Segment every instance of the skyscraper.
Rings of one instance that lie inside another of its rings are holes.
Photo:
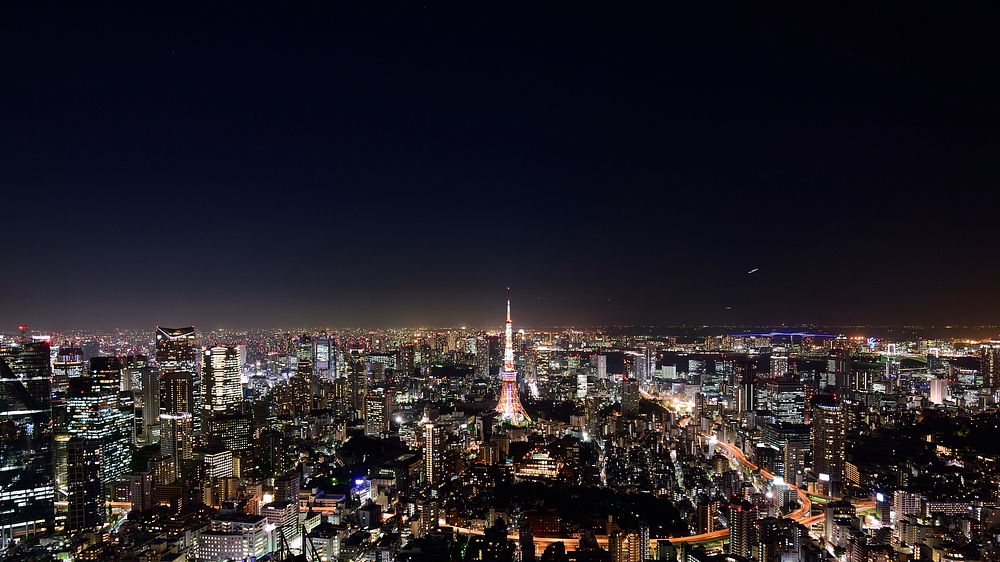
[[[756,376],[751,372],[746,372],[743,376],[737,388],[737,409],[740,414],[751,412],[757,409],[757,395],[756,391],[757,387]]]
[[[226,346],[219,345],[203,350],[203,387],[204,391],[203,412],[206,422],[216,415],[231,411],[238,410],[242,403],[242,391],[241,374],[242,368],[239,357],[239,350],[234,346]]]
[[[775,378],[784,377],[789,370],[789,360],[788,356],[775,354],[770,356],[770,376]]]
[[[799,424],[804,423],[804,416],[806,395],[805,388],[795,375],[787,376],[782,375],[779,379],[769,379],[764,382],[764,394],[766,402],[765,407],[773,413],[777,421],[784,423]]]
[[[193,458],[193,423],[191,415],[185,412],[173,413],[161,414],[160,419],[161,434],[160,449],[162,457],[169,457],[172,468],[172,472],[175,477],[179,477],[183,470],[185,462]]]
[[[116,357],[95,357],[90,360],[88,375],[71,380],[67,400],[67,430],[71,436],[98,443],[100,448],[99,465],[99,477],[103,489],[118,481],[127,470],[132,460],[131,447],[133,433],[133,416],[131,408],[123,409],[119,401],[119,390],[113,383],[121,380],[122,362]]]
[[[142,388],[141,392],[142,426],[139,433],[139,440],[148,444],[159,442],[159,417],[161,410],[161,382],[160,375],[157,369],[150,367],[142,371]]]
[[[150,428],[151,424],[150,414],[158,418],[159,412],[159,381],[152,381],[155,370],[145,355],[137,354],[125,356],[121,359],[123,364],[122,390],[130,392],[134,404],[135,426],[135,433],[136,441],[140,443],[148,443],[150,439]],[[150,401],[145,386],[155,385],[157,394],[154,405],[146,406]],[[155,415],[149,411],[155,408]]]
[[[755,539],[755,523],[758,517],[758,510],[752,503],[746,500],[739,501],[735,499],[730,503],[728,512],[729,526],[729,553],[747,558],[752,556]]]
[[[0,550],[4,550],[12,540],[50,531],[54,523],[54,503],[51,409],[51,371],[48,344],[43,341],[0,344],[0,430],[4,436],[0,440]]]
[[[194,403],[194,390],[191,372],[171,372],[163,375],[161,379],[161,411],[165,413],[187,413],[193,415]]]
[[[197,369],[196,339],[194,327],[173,328],[157,327],[155,339],[155,357],[162,375],[181,372],[190,374],[193,402],[191,409],[183,410],[191,413],[195,432],[200,432],[201,426],[200,416],[201,412],[201,378]]]
[[[982,346],[980,350],[980,371],[982,375],[982,387],[989,392],[997,390],[1000,386],[1000,341],[993,340]]]
[[[333,375],[336,369],[335,362],[335,352],[332,337],[324,332],[314,338],[314,370],[317,376],[325,380],[329,380]]]
[[[432,485],[438,483],[442,477],[442,427],[431,422],[424,423],[424,447],[423,454],[424,476],[425,482]]]
[[[622,415],[633,415],[638,413],[641,395],[640,394],[640,381],[634,378],[628,378],[622,381]]]
[[[57,431],[64,427],[65,421],[65,397],[70,379],[82,376],[84,370],[83,351],[78,348],[65,345],[59,348],[55,359],[52,363],[52,403],[53,417]]]
[[[384,388],[380,387],[371,390],[367,393],[365,403],[365,435],[372,437],[379,437],[384,436],[388,433],[390,426],[390,419],[392,404],[392,392]]]
[[[100,474],[105,464],[102,460],[102,449],[100,441],[77,436],[71,438],[67,444],[68,502],[68,511],[66,529],[69,535],[96,530],[105,522],[104,504],[105,498],[104,486]]]
[[[843,404],[836,396],[822,395],[815,398],[812,403],[811,450],[814,474],[828,487],[827,492],[832,495],[839,493],[844,471],[846,417]]]
[[[501,384],[500,395],[496,409],[501,423],[509,423],[515,425],[523,425],[532,422],[520,401],[517,379],[517,372],[514,365],[514,361],[511,314],[510,309],[510,301],[507,300],[507,315],[504,334],[504,351],[503,362],[500,372],[500,380]]]
[[[360,413],[363,407],[364,396],[367,388],[367,376],[366,369],[365,350],[361,348],[351,348],[347,360],[348,366],[347,373],[350,396],[350,410],[356,413]]]

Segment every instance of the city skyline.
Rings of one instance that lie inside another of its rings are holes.
[[[970,5],[895,3],[499,3],[434,0],[393,4],[332,1],[282,4],[0,3],[0,256],[0,562],[1000,562],[1000,260],[996,259],[1000,49],[993,11]]]

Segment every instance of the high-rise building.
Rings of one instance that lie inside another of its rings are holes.
[[[160,381],[161,393],[161,413],[187,413],[193,416],[195,404],[194,397],[194,386],[191,373],[178,371],[163,374]]]
[[[83,351],[78,348],[65,345],[60,347],[52,364],[52,386],[51,390],[52,396],[51,404],[52,408],[52,413],[56,431],[59,431],[65,427],[65,397],[68,390],[69,380],[83,375],[84,368]]]
[[[349,352],[347,360],[347,374],[350,396],[350,410],[358,414],[362,413],[364,397],[367,387],[367,378],[365,354],[365,350],[361,348],[352,348]]]
[[[814,472],[822,483],[826,483],[830,496],[839,493],[844,472],[846,417],[843,403],[834,396],[822,395],[816,397],[812,403],[811,448],[813,467]]]
[[[153,492],[154,474],[152,470],[146,470],[135,473],[126,475],[126,479],[129,484],[131,507],[135,512],[141,512],[149,509],[153,507]]]
[[[721,502],[716,498],[711,498],[705,495],[701,495],[696,506],[694,525],[697,534],[711,533],[718,530],[716,515],[721,506]]]
[[[795,375],[769,379],[764,384],[765,407],[774,415],[776,420],[783,423],[800,424],[804,423],[804,416],[806,396],[805,388]]]
[[[612,562],[643,562],[650,558],[649,539],[649,531],[647,527],[642,527],[637,530],[614,530],[609,537],[608,548]]]
[[[141,406],[142,410],[142,426],[139,432],[139,439],[142,443],[151,444],[159,442],[159,416],[161,412],[161,378],[157,369],[150,367],[142,372]]]
[[[939,378],[933,378],[930,382],[929,396],[930,402],[936,405],[942,405],[947,397],[947,393],[948,385],[947,380]]]
[[[210,479],[223,478],[228,478],[233,476],[234,469],[233,462],[233,452],[229,450],[216,449],[204,452],[204,476]]]
[[[217,345],[203,350],[203,418],[209,420],[216,415],[238,410],[242,404],[243,394],[241,379],[242,368],[238,347]]]
[[[3,436],[0,440],[0,551],[4,550],[12,540],[51,531],[54,524],[54,502],[51,407],[51,374],[49,345],[43,341],[0,343],[0,425],[3,429]]]
[[[991,341],[982,346],[980,350],[980,371],[982,379],[982,387],[991,392],[1000,389],[1000,341]]]
[[[78,533],[95,530],[104,524],[105,518],[104,504],[105,498],[105,489],[100,474],[105,464],[102,458],[101,441],[79,437],[72,437],[67,444],[68,494],[68,512],[66,525],[67,533],[71,536]]]
[[[741,414],[753,411],[757,409],[757,387],[756,376],[751,372],[746,372],[743,376],[737,389],[737,411]]]
[[[67,397],[67,431],[72,436],[98,443],[100,448],[100,468],[98,476],[103,487],[107,488],[120,479],[128,469],[132,458],[131,449],[134,431],[132,406],[121,404],[119,387],[122,373],[122,363],[118,357],[95,357],[90,360],[88,375],[71,380]]]
[[[442,479],[442,462],[443,432],[442,427],[431,422],[426,422],[424,426],[423,472],[425,482],[432,485],[437,484]]]
[[[165,376],[172,373],[187,373],[190,378],[193,404],[190,409],[173,411],[185,411],[191,413],[194,429],[197,434],[201,431],[201,378],[198,371],[196,347],[196,335],[193,327],[173,328],[157,327],[155,339],[155,357],[161,373]]]
[[[627,378],[622,381],[622,415],[634,415],[638,413],[639,409],[641,396],[640,391],[640,381],[634,378]]]
[[[735,555],[744,557],[748,559],[752,557],[755,540],[755,524],[758,518],[758,510],[752,503],[746,500],[735,500],[730,503],[728,512],[729,526],[729,553]]]
[[[372,437],[381,437],[388,434],[390,426],[390,417],[392,409],[392,394],[391,390],[380,387],[371,390],[367,393],[365,403],[365,435]]]
[[[298,376],[304,377],[311,382],[314,375],[315,365],[315,345],[311,336],[307,334],[302,334],[298,339],[296,345],[296,369]]]
[[[776,450],[774,466],[769,467],[772,473],[782,477],[789,483],[795,483],[798,475],[802,473],[806,460],[806,454],[810,449],[810,427],[804,424],[768,423],[763,426],[762,437],[762,443]]]
[[[122,358],[123,368],[122,387],[124,391],[131,391],[133,397],[135,410],[135,429],[136,441],[140,443],[151,443],[151,430],[158,419],[159,411],[159,384],[158,375],[146,355],[129,355]],[[147,386],[155,387],[155,399],[149,394],[153,389],[147,390]]]
[[[656,346],[650,342],[646,342],[643,347],[643,361],[645,378],[641,381],[648,383],[653,380],[657,361],[657,353]]]
[[[771,355],[770,360],[770,376],[776,378],[785,376],[789,371],[789,360],[787,355]]]
[[[335,352],[333,338],[324,331],[314,338],[314,370],[317,376],[324,380],[328,380],[332,377],[336,370]]]
[[[181,476],[186,461],[193,459],[193,423],[191,414],[186,412],[161,414],[160,419],[161,434],[160,443],[161,456],[169,458],[175,477]]]

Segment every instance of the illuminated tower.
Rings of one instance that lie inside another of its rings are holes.
[[[520,401],[517,384],[517,374],[514,363],[511,314],[510,313],[510,300],[507,304],[507,315],[504,336],[504,355],[500,373],[501,386],[500,395],[496,409],[502,423],[509,423],[515,425],[525,425],[532,422]]]

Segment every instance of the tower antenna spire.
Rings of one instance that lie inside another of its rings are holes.
[[[517,383],[517,374],[514,359],[512,325],[510,307],[509,290],[508,286],[507,314],[503,340],[504,345],[503,360],[500,370],[501,387],[500,398],[496,407],[496,411],[500,416],[500,421],[517,425],[524,425],[532,422],[520,401]]]
[[[510,288],[508,287],[507,309],[506,322],[507,324],[511,324],[512,320],[511,318],[510,299]]]

